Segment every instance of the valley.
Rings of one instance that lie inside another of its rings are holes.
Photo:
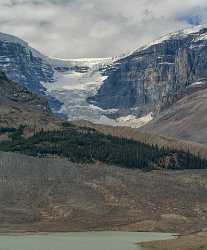
[[[0,38],[0,58],[0,70],[6,73],[8,78],[25,87],[31,91],[48,99],[51,110],[56,114],[70,121],[81,120],[88,120],[94,123],[116,126],[126,126],[136,128],[153,133],[189,141],[206,144],[205,129],[205,119],[198,120],[197,117],[205,112],[205,98],[203,90],[205,91],[207,78],[205,70],[206,60],[206,43],[205,36],[206,32],[205,25],[190,29],[182,30],[163,37],[147,45],[119,57],[105,58],[62,59],[47,57],[30,47],[27,43],[16,37],[1,33]],[[183,112],[190,115],[180,121],[179,117],[183,117]],[[19,52],[22,58],[16,57]]]
[[[38,52],[21,39],[0,32],[0,233],[39,233],[100,231],[135,232],[157,232],[182,234],[175,240],[152,242],[140,244],[144,249],[165,250],[169,249],[196,250],[206,249],[207,207],[207,133],[206,120],[207,74],[206,70],[207,60],[207,30],[204,25],[193,29],[175,32],[122,56],[105,58],[60,59],[46,56]]]

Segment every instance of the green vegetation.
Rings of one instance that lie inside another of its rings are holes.
[[[15,142],[20,140],[23,139],[23,135],[24,129],[25,127],[21,125],[18,129],[15,129],[11,134],[10,132],[9,136],[12,140],[13,141]],[[8,130],[7,132],[9,132]]]
[[[0,134],[8,133],[12,133],[16,131],[18,129],[14,128],[8,128],[4,127],[6,128],[0,128]]]
[[[207,168],[207,161],[191,154],[190,152],[185,152],[176,150],[172,150],[135,141],[123,138],[114,137],[109,135],[104,135],[93,129],[76,127],[67,125],[62,130],[54,131],[41,131],[28,138],[24,138],[22,135],[24,128],[22,127],[11,133],[10,134],[11,141],[5,141],[0,143],[0,151],[20,152],[27,155],[45,157],[53,155],[69,159],[70,161],[82,163],[91,163],[99,161],[109,164],[112,164],[129,168],[136,168],[148,170],[160,168],[177,169],[202,169]]]

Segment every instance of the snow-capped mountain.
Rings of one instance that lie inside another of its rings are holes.
[[[47,60],[47,57],[46,57],[34,49],[29,46],[26,42],[14,36],[0,33],[0,70],[6,74],[8,78],[25,87],[29,90],[39,95],[45,95],[45,90],[42,83],[47,82],[53,82],[55,72],[52,66]],[[57,100],[55,100],[52,96],[48,96],[49,102],[52,108],[59,109],[62,104]]]
[[[123,114],[133,115],[137,117],[142,117],[152,112],[154,116],[162,110],[171,105],[182,96],[183,91],[191,84],[197,82],[207,82],[207,29],[204,25],[192,29],[188,29],[172,33],[134,51],[124,58],[114,63],[112,67],[107,70],[105,74],[108,76],[95,96],[89,98],[88,101],[92,104],[104,109],[118,109],[116,116],[123,116]]]
[[[0,33],[0,67],[1,71],[5,72],[9,78],[26,87],[32,91],[38,93],[44,92],[41,82],[49,81],[53,80],[54,71],[51,65],[47,61],[45,57],[37,51],[30,47],[27,43],[20,39],[10,35]]]
[[[177,101],[183,95],[183,91],[189,86],[196,82],[202,84],[207,81],[207,29],[204,25],[199,27],[184,30],[164,36],[157,40],[147,45],[133,51],[126,55],[114,58],[95,58],[67,59],[51,58],[43,55],[32,48],[25,42],[15,37],[8,35],[0,34],[0,71],[4,71],[10,79],[25,86],[31,91],[48,96],[53,111],[65,116],[69,120],[89,120],[94,122],[115,125],[139,127],[151,121],[157,114]]]
[[[0,71],[5,72],[8,78],[25,87],[31,91],[40,95],[44,95],[48,97],[50,106],[54,112],[64,116],[69,120],[79,120],[84,119],[96,122],[115,125],[129,123],[132,119],[132,117],[117,120],[109,118],[113,113],[119,111],[112,109],[102,109],[88,103],[87,98],[96,94],[99,89],[107,77],[104,72],[115,63],[113,62],[120,58],[93,58],[67,59],[51,58],[43,55],[31,47],[24,41],[16,37],[6,34],[0,33]]]

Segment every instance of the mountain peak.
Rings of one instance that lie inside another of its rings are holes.
[[[142,50],[148,49],[150,47],[155,45],[160,44],[165,41],[173,39],[183,39],[189,36],[190,35],[200,36],[202,34],[207,33],[207,24],[203,24],[201,25],[189,27],[182,29],[179,30],[174,32],[171,32],[167,34],[161,36],[157,39],[156,39],[151,42],[136,49],[130,53],[128,54],[130,55],[138,52]],[[207,41],[207,37],[206,35],[206,39]]]
[[[8,34],[4,33],[0,33],[0,41],[4,42],[13,43],[21,44],[23,46],[28,46],[28,43],[21,39],[13,35]]]

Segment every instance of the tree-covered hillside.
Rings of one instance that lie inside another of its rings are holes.
[[[62,130],[50,131],[41,131],[28,138],[24,138],[22,135],[23,131],[23,126],[16,130],[8,129],[10,140],[2,141],[0,144],[0,150],[3,151],[19,152],[28,155],[41,157],[54,156],[65,158],[74,162],[84,163],[103,162],[108,164],[112,164],[129,168],[150,169],[164,168],[173,169],[200,169],[207,168],[207,161],[190,153],[176,150],[172,150],[131,140],[123,138],[114,137],[110,135],[105,135],[98,132],[96,130],[82,127],[82,128],[66,124]]]

